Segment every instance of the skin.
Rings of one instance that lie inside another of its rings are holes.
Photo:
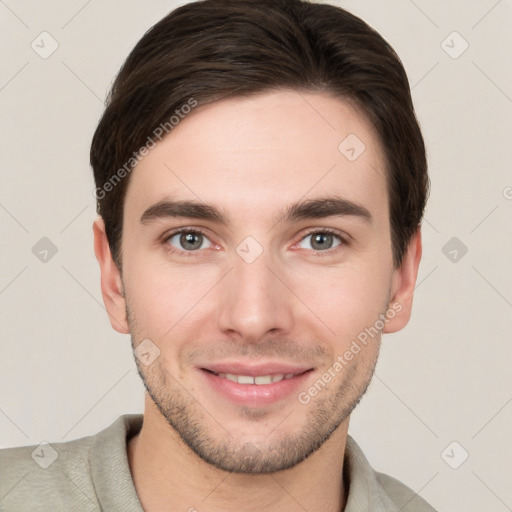
[[[219,360],[259,362],[277,361],[304,365],[311,369],[297,391],[308,390],[365,329],[373,325],[395,303],[401,308],[381,331],[389,334],[403,328],[409,320],[416,277],[421,256],[420,230],[409,243],[401,268],[393,267],[384,156],[378,138],[364,116],[347,102],[323,93],[307,93],[284,90],[197,107],[133,169],[124,204],[122,251],[122,276],[112,259],[101,217],[94,222],[95,250],[101,270],[102,295],[114,330],[131,335],[134,349],[147,338],[161,353],[149,366],[135,360],[146,387],[144,421],[141,433],[128,442],[129,463],[137,492],[145,510],[253,511],[343,511],[347,496],[343,480],[343,459],[350,415],[371,380],[381,341],[379,332],[307,405],[299,402],[296,391],[274,403],[234,403],[209,386],[200,367]],[[290,203],[335,194],[364,207],[371,213],[370,221],[354,214],[276,223],[276,218]],[[147,208],[168,197],[214,204],[231,219],[227,226],[203,219],[160,218],[144,224],[139,220]],[[355,161],[350,161],[337,148],[349,134],[356,134],[367,148]],[[250,235],[264,252],[250,264],[236,252],[241,242]],[[170,232],[179,228],[199,228],[207,235],[188,244]],[[327,237],[320,246],[310,231],[334,230],[346,240]]]

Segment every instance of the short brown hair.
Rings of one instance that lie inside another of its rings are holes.
[[[98,194],[97,210],[104,220],[110,248],[115,262],[121,268],[121,243],[124,199],[129,179],[126,171],[121,179],[112,181],[127,162],[131,162],[129,171],[137,161],[133,158],[157,127],[165,123],[192,98],[200,105],[229,97],[243,96],[283,88],[305,91],[325,92],[358,105],[366,115],[379,137],[386,161],[394,265],[399,268],[408,243],[420,225],[429,189],[424,141],[415,115],[406,73],[398,56],[381,35],[359,18],[338,7],[299,0],[205,0],[187,4],[171,12],[146,33],[127,57],[112,86],[104,113],[93,136],[90,158]]]

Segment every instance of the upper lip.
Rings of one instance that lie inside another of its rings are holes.
[[[280,362],[253,363],[239,362],[220,362],[216,363],[210,363],[200,366],[202,368],[218,374],[219,373],[239,375],[256,377],[259,376],[286,374],[300,374],[312,369],[312,367]]]

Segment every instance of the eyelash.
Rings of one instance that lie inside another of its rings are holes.
[[[180,228],[166,235],[165,236],[163,242],[171,254],[177,253],[182,254],[186,257],[197,257],[202,250],[198,250],[188,251],[175,249],[168,243],[170,239],[179,234],[185,233],[201,235],[209,240],[208,235],[200,229],[196,228]],[[319,257],[331,255],[349,244],[346,237],[343,236],[338,232],[329,228],[325,228],[321,229],[314,229],[306,233],[297,243],[299,243],[309,236],[316,234],[326,234],[335,236],[340,240],[341,244],[333,248],[322,251],[312,250],[312,254]]]

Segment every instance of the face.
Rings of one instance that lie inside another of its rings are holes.
[[[247,473],[269,473],[292,467],[312,454],[339,429],[348,427],[348,416],[367,388],[377,359],[382,331],[399,330],[407,321],[420,251],[405,257],[403,268],[394,270],[383,153],[372,127],[358,111],[343,101],[326,95],[280,91],[198,107],[138,163],[131,176],[124,205],[121,278],[103,256],[102,286],[108,310],[116,330],[130,333],[134,350],[143,342],[150,365],[136,357],[137,366],[149,395],[172,431],[206,462],[224,470]],[[97,244],[107,246],[102,234],[97,227]],[[119,282],[119,293],[106,283]]]

